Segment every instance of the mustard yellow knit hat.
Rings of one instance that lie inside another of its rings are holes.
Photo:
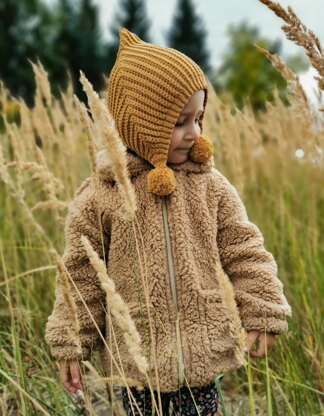
[[[206,78],[199,66],[191,59],[182,53],[174,49],[157,46],[143,41],[136,35],[125,28],[121,28],[119,32],[120,36],[120,44],[115,64],[110,75],[108,85],[107,105],[115,121],[115,125],[126,147],[131,149],[155,167],[148,173],[147,181],[148,191],[158,195],[169,195],[174,189],[176,184],[173,170],[167,166],[168,151],[173,130],[180,113],[192,95],[199,90],[205,90],[204,109],[206,104],[208,95]],[[214,153],[211,140],[205,136],[201,136],[195,142],[189,154],[190,160],[197,163],[206,163]],[[199,120],[201,131],[203,126]]]

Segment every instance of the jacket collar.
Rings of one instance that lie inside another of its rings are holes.
[[[198,173],[211,172],[214,165],[214,161],[211,157],[206,163],[202,164],[194,162],[189,159],[183,163],[177,164],[168,163],[167,166],[176,171],[181,171],[189,173]],[[145,171],[148,171],[154,168],[153,165],[144,159],[136,155],[130,153],[126,153],[127,164],[130,177],[136,176]],[[103,180],[114,181],[114,175],[111,168],[107,154],[107,149],[104,149],[97,153],[96,158],[99,178]]]

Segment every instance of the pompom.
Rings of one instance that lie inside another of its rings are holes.
[[[158,166],[150,171],[147,176],[147,183],[148,191],[157,195],[161,196],[170,194],[175,188],[176,183],[173,170],[166,166]]]
[[[213,145],[211,140],[206,136],[200,136],[196,141],[191,149],[190,154],[189,152],[189,157],[193,162],[200,163],[205,163],[210,159],[213,154]]]

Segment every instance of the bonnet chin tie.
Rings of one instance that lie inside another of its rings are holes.
[[[148,173],[147,179],[147,183],[148,191],[161,196],[170,194],[174,190],[176,181],[175,183],[174,171],[165,164],[159,164]],[[210,158],[213,154],[213,146],[211,141],[208,137],[204,136],[200,136],[195,142],[193,146],[190,151],[189,156],[190,160],[197,163],[206,163]]]

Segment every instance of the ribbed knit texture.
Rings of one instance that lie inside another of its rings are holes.
[[[197,64],[185,55],[174,49],[161,47],[144,42],[136,35],[121,27],[120,32],[120,45],[116,61],[110,76],[108,90],[108,107],[115,120],[116,126],[122,139],[127,147],[131,148],[155,166],[161,163],[165,165],[171,136],[176,120],[192,94],[201,89],[205,90],[205,106],[207,99],[207,84],[204,74]]]
[[[158,46],[142,41],[138,36],[124,28],[120,28],[120,45],[117,55],[116,61],[109,78],[107,101],[108,108],[114,119],[117,130],[126,147],[133,149],[136,153],[151,163],[155,167],[166,167],[168,151],[173,129],[180,112],[194,93],[200,90],[205,90],[204,108],[206,104],[208,95],[206,78],[200,67],[191,59],[177,50]],[[163,169],[154,179],[168,176],[167,181],[172,180],[173,173]],[[201,131],[203,126],[200,120]]]

